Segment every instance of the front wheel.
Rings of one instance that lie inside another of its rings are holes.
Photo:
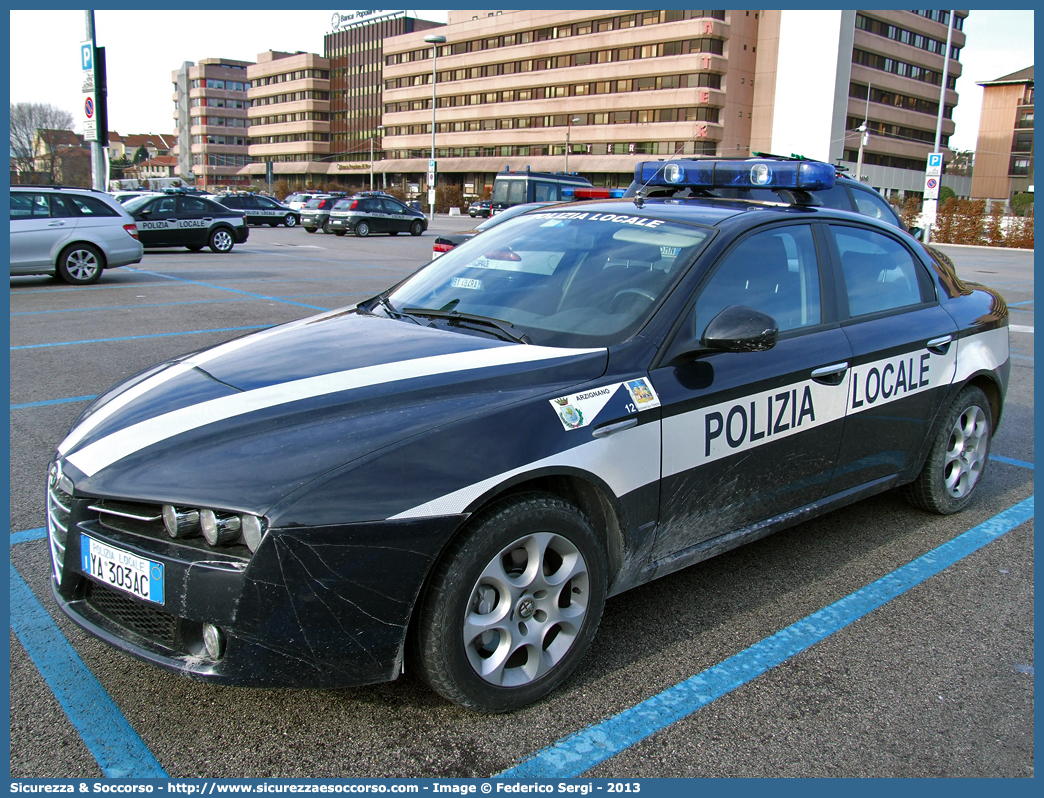
[[[324,234],[329,234],[333,232],[328,219],[322,223],[321,228]]]
[[[198,252],[203,249],[203,245],[194,244],[192,245],[186,245],[187,249],[192,252]]]
[[[370,228],[369,224],[365,221],[361,221],[356,224],[354,232],[356,236],[363,237],[368,236],[370,232]]]
[[[346,233],[346,231],[341,229],[338,229],[333,231],[335,235],[339,237],[343,237]]]
[[[317,230],[317,228],[313,227],[306,227],[303,229],[305,229],[307,233],[314,234]]]
[[[86,285],[98,282],[103,270],[103,257],[100,251],[90,244],[76,244],[63,251],[57,260],[57,269],[59,277],[67,283],[75,285]]]
[[[960,511],[969,503],[987,465],[993,426],[991,407],[984,392],[975,386],[970,386],[961,391],[945,415],[922,471],[915,481],[904,487],[904,496],[912,504],[922,509],[941,514],[950,514]]]
[[[292,214],[287,214],[284,218],[284,223],[286,227],[291,228],[296,226],[297,222],[297,218]]]
[[[422,223],[418,220],[413,222],[410,227],[410,234],[413,236],[418,236],[422,234],[424,228]]]
[[[606,568],[604,550],[589,520],[574,506],[550,494],[530,493],[508,497],[489,508],[445,551],[419,603],[417,632],[414,641],[418,669],[423,679],[441,696],[469,708],[488,713],[508,712],[544,697],[570,675],[589,648],[601,618],[606,592]]]
[[[210,248],[214,253],[224,254],[229,252],[233,249],[234,241],[232,234],[228,229],[220,228],[212,233],[209,243]]]

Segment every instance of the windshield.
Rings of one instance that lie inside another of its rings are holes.
[[[655,219],[606,213],[550,211],[522,216],[474,238],[443,255],[402,284],[388,296],[389,316],[423,310],[476,315],[511,325],[516,336],[524,334],[534,343],[553,346],[606,346],[622,341],[639,330],[691,261],[710,233],[709,229]],[[421,323],[430,323],[418,311]]]
[[[147,195],[145,196],[140,196],[127,200],[123,203],[123,207],[130,213],[134,213],[155,197],[152,195]]]

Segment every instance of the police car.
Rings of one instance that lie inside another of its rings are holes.
[[[816,205],[814,194],[835,184],[833,166],[750,161],[641,163],[638,197],[537,209],[473,238],[360,305],[282,325],[156,366],[105,393],[87,409],[58,448],[46,488],[53,591],[62,610],[87,631],[125,652],[170,671],[228,685],[330,688],[392,680],[408,668],[451,701],[488,713],[511,710],[543,697],[574,670],[595,636],[606,598],[857,499],[898,487],[916,506],[942,514],[965,508],[981,483],[1009,380],[1008,313],[1000,295],[962,280],[895,225]],[[788,203],[643,196],[644,190],[689,186],[772,185],[789,195]]]
[[[360,237],[365,237],[373,233],[387,233],[395,236],[400,232],[408,232],[414,236],[421,235],[427,228],[427,219],[423,212],[407,206],[393,196],[379,192],[363,192],[353,197],[338,201],[330,211],[328,225],[330,230],[339,236],[351,232]]]
[[[246,242],[250,232],[242,213],[205,198],[186,194],[166,194],[158,196],[147,196],[129,200],[123,206],[135,220],[143,247],[184,247],[197,252],[207,245],[214,253],[226,253],[232,251],[234,244]]]
[[[301,213],[268,197],[250,194],[225,194],[217,197],[217,201],[226,207],[239,211],[245,216],[248,225],[261,225],[266,224],[274,227],[282,224],[289,228],[297,226],[301,221]]]

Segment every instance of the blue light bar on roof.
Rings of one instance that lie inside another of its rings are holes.
[[[831,188],[835,181],[835,168],[830,164],[812,161],[780,161],[751,159],[738,161],[689,160],[642,162],[635,167],[635,181],[643,185],[665,187],[713,188],[717,187],[783,189],[813,191]]]

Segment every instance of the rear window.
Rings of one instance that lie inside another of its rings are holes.
[[[349,210],[354,200],[350,199],[341,199],[336,202],[332,210],[338,211]]]
[[[75,195],[67,195],[77,207],[83,216],[108,217],[116,217],[120,216],[119,212],[97,197],[86,195]]]
[[[303,206],[307,209],[314,209],[320,207],[321,199],[311,199]]]

